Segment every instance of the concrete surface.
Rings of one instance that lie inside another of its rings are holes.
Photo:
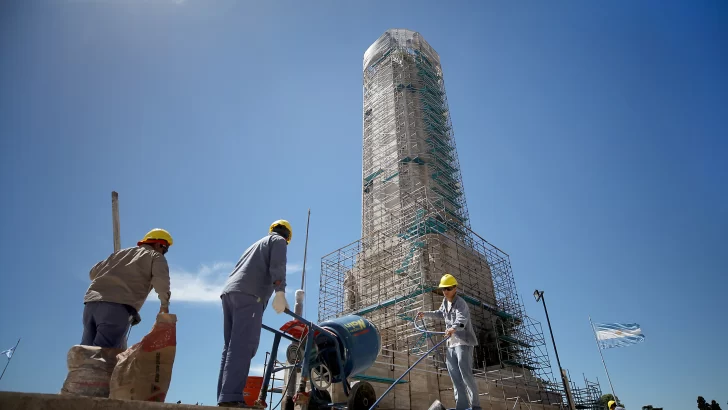
[[[62,395],[29,393],[13,392],[0,392],[0,410],[7,410],[126,410],[135,410],[139,409],[148,410],[196,410],[216,408],[219,407],[199,406],[181,404],[115,400],[100,398],[93,398]]]

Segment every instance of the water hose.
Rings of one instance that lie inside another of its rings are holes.
[[[433,351],[450,338],[450,336],[446,336],[443,340],[436,344],[429,350],[423,355],[398,378],[374,403],[369,409],[375,409],[376,407],[383,399],[399,382],[402,379],[421,361],[425,358]],[[414,328],[423,333],[438,334],[444,334],[447,332],[439,332],[429,331],[422,329],[418,327],[415,320],[414,324]],[[422,321],[424,327],[424,318]]]

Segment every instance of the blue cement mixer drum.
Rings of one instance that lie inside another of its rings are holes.
[[[320,327],[334,334],[335,338],[330,335],[320,334],[316,337],[316,343],[319,356],[317,360],[325,363],[333,373],[333,382],[340,382],[350,376],[363,372],[373,365],[381,349],[381,341],[378,329],[368,320],[362,317],[354,315],[350,315],[319,323]],[[341,362],[344,369],[340,369],[333,344],[335,339],[338,344]]]

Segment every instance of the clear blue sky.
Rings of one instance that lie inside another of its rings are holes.
[[[57,393],[64,381],[66,350],[80,341],[82,304],[90,267],[112,251],[110,191],[120,192],[122,246],[132,246],[150,227],[165,227],[176,239],[168,257],[175,280],[171,310],[179,316],[177,357],[168,401],[214,403],[222,340],[222,320],[217,288],[245,247],[265,234],[270,221],[286,217],[295,227],[289,253],[291,290],[298,284],[303,257],[306,210],[311,207],[307,317],[316,318],[320,257],[360,237],[362,106],[362,56],[367,47],[390,27],[420,31],[441,57],[473,229],[511,255],[516,281],[528,313],[546,324],[542,309],[530,296],[535,287],[545,290],[562,363],[575,376],[598,377],[606,393],[609,389],[587,320],[640,323],[647,338],[644,344],[604,352],[615,387],[629,409],[651,404],[669,409],[693,409],[698,394],[725,404],[728,400],[727,310],[728,200],[728,5],[720,1],[522,2],[514,5],[500,2],[350,2],[154,1],[72,0],[66,1],[2,1],[0,12],[0,351],[23,339],[0,389]],[[150,329],[159,302],[151,301],[142,309],[143,322],[131,332],[136,342]],[[264,334],[255,367],[260,368],[272,338]],[[285,320],[268,308],[264,322],[277,327]]]

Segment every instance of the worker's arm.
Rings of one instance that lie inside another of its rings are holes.
[[[287,244],[286,240],[279,236],[273,234],[272,239],[269,243],[271,247],[270,254],[270,262],[269,273],[275,287],[276,292],[285,291],[286,283]]]
[[[440,318],[440,319],[444,318],[444,305],[441,305],[439,309],[434,311],[427,311],[419,312],[426,318],[435,319]]]
[[[154,289],[158,295],[161,305],[160,311],[168,311],[168,308],[171,295],[170,286],[170,280],[168,264],[165,257],[161,253],[153,252],[152,261],[152,277],[151,282]]]

